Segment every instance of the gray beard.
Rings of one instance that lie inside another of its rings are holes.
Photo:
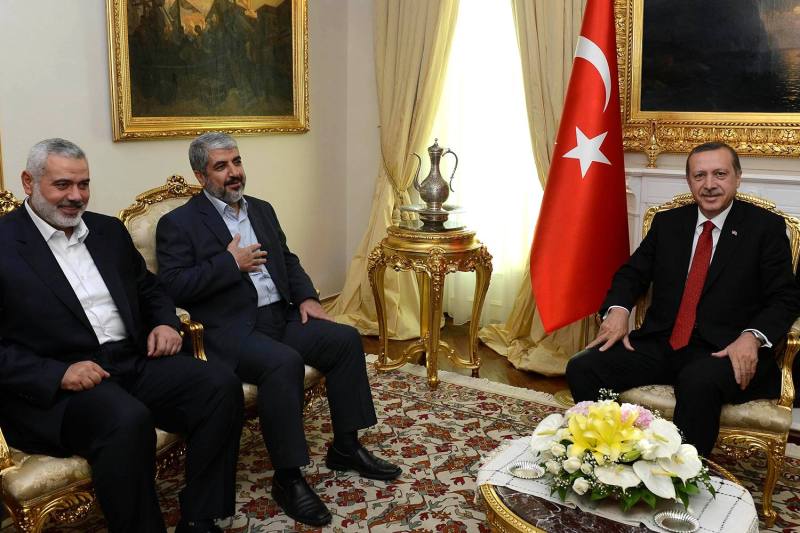
[[[239,191],[227,191],[224,186],[220,188],[207,187],[206,189],[211,195],[227,204],[231,204],[238,203],[243,198],[244,188],[245,188],[243,184]]]
[[[40,188],[38,183],[34,183],[32,193],[29,198],[30,205],[37,215],[52,226],[59,229],[64,228],[76,227],[80,223],[83,212],[86,210],[86,204],[83,205],[77,215],[71,217],[65,215],[58,210],[58,205],[54,205],[47,201],[41,194]]]

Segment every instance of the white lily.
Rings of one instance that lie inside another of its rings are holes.
[[[540,422],[534,431],[531,437],[531,447],[534,452],[541,452],[546,450],[550,450],[551,444],[555,441],[557,433],[564,420],[563,414],[555,413],[548,416]]]
[[[643,483],[648,490],[657,496],[667,499],[675,499],[676,495],[670,472],[663,468],[656,462],[641,460],[633,463],[633,470]]]
[[[624,489],[637,486],[641,481],[639,477],[631,466],[619,464],[610,464],[608,465],[595,467],[594,472],[597,480],[604,484],[618,486]]]
[[[677,452],[672,457],[659,459],[658,463],[664,470],[668,471],[675,477],[679,477],[684,483],[689,479],[698,475],[702,468],[702,463],[694,446],[689,444],[682,444]]]
[[[677,428],[673,423],[663,419],[654,419],[644,433],[644,438],[639,444],[639,448],[642,453],[642,458],[650,461],[663,458],[668,458],[679,451],[681,443],[680,435]]]

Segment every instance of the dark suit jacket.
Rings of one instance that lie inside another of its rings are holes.
[[[792,270],[790,250],[784,221],[781,217],[748,203],[735,200],[719,237],[696,313],[695,334],[718,350],[733,342],[744,329],[752,328],[761,331],[774,344],[784,336],[800,311],[800,291]],[[613,304],[631,309],[652,282],[652,301],[641,328],[631,333],[631,341],[638,350],[647,353],[668,348],[667,344],[676,317],[686,280],[697,216],[697,205],[691,205],[659,213],[655,216],[650,230],[629,260],[615,275],[601,310],[602,315]]]
[[[257,292],[248,274],[240,272],[232,255],[226,249],[233,238],[219,213],[202,192],[195,196],[184,205],[163,216],[159,222],[156,233],[159,276],[176,303],[190,312],[193,318],[203,323],[206,343],[210,351],[219,356],[232,368],[236,367],[241,341],[255,328],[257,309]],[[290,251],[274,210],[268,202],[247,196],[249,218],[259,243],[267,253],[266,267],[282,298],[290,304],[298,305],[304,300],[317,297],[313,283],[303,269],[297,256]]]
[[[88,319],[60,266],[25,209],[21,207],[0,219],[0,353],[0,423],[23,429],[18,433],[35,432],[45,441],[58,442],[66,392],[60,390],[61,380],[69,365],[78,361],[92,359],[97,352],[99,344]],[[89,229],[85,243],[119,311],[129,337],[145,351],[146,338],[151,328],[161,324],[179,327],[173,303],[146,266],[121,222],[113,217],[87,212],[82,217]]]

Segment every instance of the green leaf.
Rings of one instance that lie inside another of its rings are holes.
[[[695,495],[699,493],[699,489],[698,488],[695,484],[691,483],[688,483],[684,485],[684,487],[685,492],[689,495]]]
[[[559,487],[558,489],[558,493],[562,501],[565,501],[567,493],[567,489],[564,487]]]
[[[608,495],[607,491],[604,490],[596,486],[591,489],[590,498],[592,500],[601,500],[607,497]]]
[[[652,493],[646,489],[642,491],[641,499],[646,503],[652,508],[655,508],[657,501],[657,497]]]

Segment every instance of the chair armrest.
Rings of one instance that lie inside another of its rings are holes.
[[[6,469],[14,465],[11,456],[9,448],[6,442],[1,429],[0,430],[0,474]]]
[[[190,340],[192,345],[194,357],[200,360],[207,361],[206,353],[204,349],[203,332],[203,326],[201,323],[194,321],[188,318],[188,313],[183,316],[179,314],[182,331],[182,335],[187,336]]]
[[[781,394],[778,405],[792,409],[795,394],[795,389],[793,381],[792,372],[793,363],[800,347],[800,317],[792,325],[788,333],[782,353],[777,353],[780,357],[781,375]]]

